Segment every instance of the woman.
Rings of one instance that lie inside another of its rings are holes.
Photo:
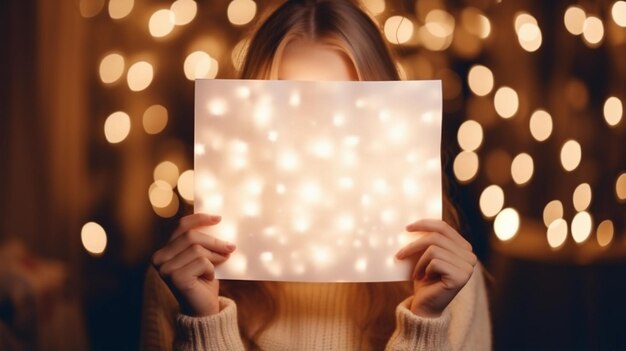
[[[407,231],[425,233],[399,251],[397,259],[413,259],[417,262],[411,282],[365,284],[359,283],[324,284],[262,282],[219,282],[214,277],[214,266],[226,261],[236,247],[193,229],[215,225],[218,231],[220,216],[197,214],[183,217],[168,243],[153,255],[152,263],[156,269],[149,270],[146,282],[142,344],[144,349],[168,349],[172,347],[182,350],[238,350],[251,349],[274,350],[487,350],[491,348],[489,317],[482,271],[470,244],[457,232],[458,222],[453,208],[447,198],[444,202],[444,221],[423,219],[407,226]],[[241,74],[242,79],[330,80],[399,80],[397,70],[377,26],[358,6],[346,0],[291,0],[283,4],[264,21],[251,41]]]

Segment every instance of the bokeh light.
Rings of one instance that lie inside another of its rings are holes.
[[[593,223],[591,215],[585,211],[581,211],[576,214],[572,220],[571,229],[572,236],[575,242],[580,244],[587,240],[592,231],[592,227]]]
[[[619,124],[623,116],[623,105],[621,100],[614,96],[610,96],[605,102],[603,108],[604,117],[609,126],[615,126]]]
[[[626,1],[616,1],[613,5],[611,9],[612,17],[614,21],[617,25],[622,27],[626,27]]]
[[[170,202],[167,205],[163,207],[157,207],[153,206],[153,211],[159,216],[165,218],[170,218],[174,216],[178,213],[179,207],[179,198],[173,194],[172,194]]]
[[[97,223],[93,222],[89,222],[84,224],[81,230],[81,241],[83,246],[87,252],[95,256],[99,256],[105,251],[107,244],[107,236],[105,231],[103,227]]]
[[[459,181],[464,183],[472,180],[476,175],[478,171],[479,165],[479,161],[478,157],[476,153],[471,151],[461,151],[456,157],[454,161],[453,166],[454,173],[456,177]]]
[[[495,185],[491,185],[484,189],[480,196],[479,204],[481,211],[485,217],[490,218],[494,217],[500,212],[504,205],[505,197],[504,192],[501,187]]]
[[[479,96],[484,96],[490,93],[494,86],[494,79],[493,74],[490,69],[484,66],[480,65],[474,65],[470,70],[468,74],[468,82],[469,86],[473,93]]]
[[[573,204],[576,211],[585,211],[590,206],[592,198],[592,191],[591,186],[587,183],[583,183],[577,186],[573,194]]]
[[[373,15],[379,15],[385,11],[385,0],[363,0],[363,4],[368,11]]]
[[[161,180],[167,182],[170,186],[172,188],[176,187],[179,175],[179,170],[177,166],[173,162],[169,161],[163,161],[156,166],[153,173],[153,177],[155,181]]]
[[[110,0],[108,8],[109,14],[112,19],[121,19],[129,15],[132,10],[134,6],[134,0]]]
[[[601,247],[605,247],[609,245],[613,239],[614,233],[614,226],[612,220],[604,220],[598,225],[596,233],[596,238],[598,243]]]
[[[507,119],[513,117],[517,113],[519,105],[519,101],[517,93],[512,88],[508,87],[500,87],[496,92],[494,99],[494,104],[497,114],[503,118]]]
[[[193,0],[177,0],[172,3],[170,9],[174,15],[175,19],[175,24],[180,26],[188,24],[194,19],[197,13],[197,3]]]
[[[520,218],[518,213],[515,209],[511,208],[504,208],[496,217],[494,223],[494,230],[497,238],[503,241],[507,241],[511,239],[518,233],[520,225]]]
[[[105,122],[104,127],[104,133],[107,141],[113,144],[122,142],[129,134],[131,127],[131,121],[129,115],[126,113],[121,111],[117,111],[108,116]]]
[[[551,200],[545,207],[543,211],[543,220],[546,227],[549,227],[551,223],[558,219],[562,218],[564,214],[564,210],[561,201],[557,200]]]
[[[468,32],[482,39],[488,38],[491,33],[491,23],[489,19],[478,9],[473,7],[466,7],[461,13],[461,23],[464,29]]]
[[[413,35],[414,31],[414,25],[412,21],[406,17],[402,16],[392,16],[387,19],[384,24],[384,33],[386,38],[390,43],[395,44],[401,44],[405,43],[409,41]]]
[[[458,132],[457,136],[458,142],[461,148],[466,151],[473,151],[477,150],[480,146],[483,140],[483,130],[481,126],[478,122],[471,120],[467,120],[460,126]]]
[[[537,141],[541,142],[547,140],[550,136],[552,132],[553,128],[553,123],[552,118],[550,114],[543,110],[536,110],[531,116],[529,122],[531,134]]]
[[[580,144],[574,140],[569,140],[564,143],[560,153],[561,163],[563,167],[566,171],[572,171],[577,168],[580,163],[582,156],[582,152]]]
[[[143,115],[142,121],[145,132],[152,135],[160,133],[167,126],[168,120],[168,113],[167,109],[163,105],[156,104],[147,108]]]
[[[120,79],[124,72],[125,66],[125,61],[123,56],[117,53],[111,53],[103,58],[100,63],[99,69],[99,73],[101,81],[106,84],[110,84],[115,82]]]
[[[132,65],[129,69],[127,73],[127,82],[130,90],[137,92],[144,90],[151,84],[154,75],[153,66],[149,63],[145,61],[139,61]]]
[[[542,34],[540,29],[535,18],[527,13],[521,13],[516,16],[515,23],[515,27],[518,39],[520,45],[524,50],[529,52],[533,52],[539,49],[542,43]]]
[[[565,242],[567,238],[568,234],[568,224],[564,219],[560,218],[555,220],[548,226],[547,233],[547,240],[550,247],[554,249],[560,248]]]
[[[194,170],[187,170],[182,173],[178,179],[177,186],[178,184],[178,192],[185,200],[189,202],[193,202],[194,198]]]
[[[534,170],[534,164],[533,160],[531,156],[525,153],[521,153],[514,158],[511,167],[511,172],[512,178],[516,184],[521,185],[526,184],[532,177]]]
[[[79,10],[82,17],[86,18],[90,18],[95,16],[100,13],[104,6],[105,2],[104,0],[80,0],[79,5]]]
[[[171,202],[174,195],[172,187],[169,183],[163,180],[156,180],[149,188],[148,194],[150,202],[153,207],[164,208],[168,206]]]
[[[196,79],[212,79],[216,77],[219,69],[219,63],[207,53],[203,51],[195,51],[187,56],[184,63],[184,71],[186,78],[192,81]]]
[[[579,35],[583,33],[584,23],[586,18],[586,14],[584,10],[580,7],[576,6],[571,6],[565,11],[564,18],[564,23],[566,28],[568,32],[574,35]]]
[[[590,16],[585,19],[583,27],[583,37],[586,44],[591,47],[596,47],[600,45],[602,40],[604,36],[604,26],[602,20],[599,18],[594,16]]]
[[[616,182],[615,189],[617,197],[620,201],[626,201],[626,172],[624,172],[618,177]]]
[[[160,38],[165,36],[171,33],[175,26],[175,16],[173,12],[169,9],[161,9],[154,12],[150,18],[149,23],[149,31],[152,36],[156,38]]]
[[[249,23],[255,17],[257,9],[256,3],[252,0],[234,0],[229,3],[227,10],[227,15],[230,22],[235,25],[244,25]]]

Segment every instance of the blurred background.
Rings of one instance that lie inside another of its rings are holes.
[[[193,78],[236,78],[250,33],[260,17],[279,2],[246,0],[174,1],[90,0],[7,0],[0,2],[0,87],[0,350],[133,350],[138,348],[143,279],[151,253],[164,243],[179,217],[193,210]],[[493,279],[489,283],[496,350],[626,350],[626,125],[623,106],[626,102],[626,1],[398,0],[364,0],[363,4],[377,21],[396,54],[404,79],[443,79],[445,170],[452,183],[452,196],[461,211],[464,229]]]

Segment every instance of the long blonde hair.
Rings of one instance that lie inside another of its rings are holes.
[[[347,0],[289,0],[280,6],[261,22],[249,44],[240,75],[240,79],[275,79],[283,47],[292,39],[311,39],[335,46],[351,60],[356,70],[359,80],[369,81],[376,80],[399,80],[398,71],[391,53],[377,25],[358,4]],[[261,333],[274,321],[277,307],[275,299],[279,290],[276,282],[257,282],[223,281],[221,285],[221,294],[237,301],[239,320],[247,322],[241,328],[243,338],[252,349],[257,345],[256,341]],[[367,303],[359,305],[355,311],[355,317],[364,333],[369,336],[370,346],[374,349],[381,349],[393,330],[393,318],[396,305],[412,293],[412,284],[408,282],[398,283],[372,283],[362,284]],[[458,218],[454,208],[446,195],[444,195],[444,220],[458,229]]]

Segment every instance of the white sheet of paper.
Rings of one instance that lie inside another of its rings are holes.
[[[405,231],[405,225],[422,218],[442,218],[442,204],[440,147],[441,135],[442,101],[441,81],[347,82],[265,81],[261,80],[195,80],[195,211],[222,215],[221,224],[202,230],[216,237],[236,243],[238,248],[225,263],[217,267],[217,277],[221,279],[295,281],[308,282],[364,282],[409,280],[414,262],[395,260],[394,253],[417,236]]]

